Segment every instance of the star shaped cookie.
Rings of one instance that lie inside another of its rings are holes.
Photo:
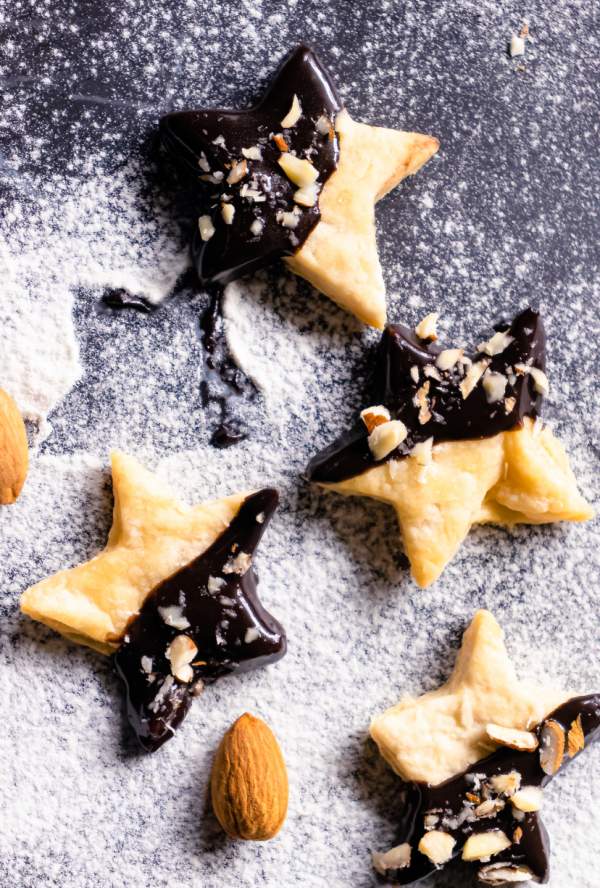
[[[301,45],[285,60],[259,104],[248,110],[203,109],[170,113],[161,120],[161,133],[167,149],[207,184],[208,202],[201,213],[192,251],[202,283],[226,283],[281,258],[295,272],[366,323],[382,329],[385,322],[385,288],[377,252],[374,203],[420,167],[439,149],[435,137],[354,123],[345,109],[330,77],[311,49]]]
[[[462,348],[440,348],[431,315],[413,330],[399,324],[387,327],[382,337],[376,369],[377,405],[365,409],[354,428],[313,459],[308,468],[309,479],[341,494],[368,496],[394,506],[414,579],[422,587],[437,579],[473,525],[480,523],[518,524],[590,519],[594,512],[579,492],[564,449],[548,427],[543,427],[538,417],[548,381],[544,371],[544,332],[539,314],[527,308],[509,324],[498,325],[496,332],[469,357]]]
[[[490,885],[547,880],[549,869],[549,840],[538,815],[543,799],[542,788],[572,759],[600,734],[600,694],[568,698],[565,693],[519,682],[504,647],[502,631],[489,611],[479,611],[466,631],[452,676],[444,686],[419,698],[407,698],[372,721],[371,734],[385,759],[406,782],[398,844],[387,852],[374,854],[374,866],[387,881],[408,886],[421,880],[459,855],[477,866],[479,883]]]
[[[126,685],[129,718],[140,742],[146,751],[155,751],[173,734],[204,685],[230,673],[254,668],[279,660],[286,652],[286,637],[282,626],[262,606],[258,598],[252,557],[278,503],[277,491],[268,489],[231,496],[193,507],[185,506],[154,476],[131,457],[117,452],[112,455],[114,506],[113,524],[105,550],[84,564],[57,573],[26,590],[21,599],[21,610],[71,639],[106,653],[113,653],[117,670]]]
[[[491,613],[480,609],[465,632],[453,672],[445,685],[418,698],[407,697],[372,720],[370,732],[384,758],[397,774],[406,781],[440,784],[492,752],[498,746],[486,735],[486,724],[494,723],[511,728],[526,729],[541,722],[548,713],[567,699],[566,694],[553,688],[545,688],[519,681],[505,646],[503,631]]]
[[[21,610],[32,618],[44,623],[74,641],[94,648],[104,653],[112,653],[119,647],[129,622],[137,613],[148,595],[156,585],[205,551],[229,525],[247,495],[242,493],[189,508],[178,500],[164,484],[132,457],[115,451],[111,456],[114,503],[113,522],[105,549],[88,562],[54,574],[26,590],[21,597]]]

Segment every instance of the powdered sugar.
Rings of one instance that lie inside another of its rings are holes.
[[[55,183],[56,193],[43,191],[26,222],[19,223],[13,205],[3,221],[6,240],[0,258],[4,281],[2,308],[8,327],[6,342],[11,344],[0,353],[0,378],[29,418],[42,425],[48,413],[82,374],[71,318],[74,293],[84,288],[93,289],[99,298],[104,287],[123,288],[156,304],[172,291],[179,277],[189,265],[189,250],[182,245],[180,232],[161,212],[159,201],[144,199],[141,193],[143,169],[140,160],[130,162],[116,178],[88,177],[63,193],[63,182]],[[47,226],[57,226],[49,235]]]
[[[27,261],[11,256],[5,246],[0,253],[0,274],[2,281],[1,305],[4,345],[0,354],[0,376],[3,386],[16,400],[25,417],[33,423],[38,434],[43,439],[48,433],[46,418],[48,413],[78,379],[82,371],[78,358],[78,348],[72,324],[73,295],[61,280],[49,280],[47,274],[40,274],[32,265],[30,256]]]
[[[262,392],[268,418],[280,434],[296,423],[312,427],[316,424],[322,390],[329,383],[322,372],[324,351],[329,353],[330,366],[340,381],[350,378],[352,370],[348,362],[349,355],[360,348],[348,334],[355,326],[357,333],[356,339],[365,344],[378,338],[374,331],[360,331],[360,326],[334,308],[329,308],[324,297],[319,297],[295,277],[274,277],[264,273],[255,276],[253,280],[233,283],[225,289],[223,307],[226,334],[232,354]],[[335,419],[343,422],[344,411],[340,411]],[[273,356],[280,356],[274,367]]]
[[[302,283],[277,269],[228,288],[224,309],[230,344],[263,393],[246,411],[253,435],[230,451],[213,450],[199,392],[202,362],[197,321],[208,297],[185,288],[150,316],[97,311],[103,286],[123,286],[156,301],[169,291],[187,264],[186,236],[172,184],[156,174],[158,157],[148,140],[163,109],[190,104],[244,104],[302,33],[331,68],[355,118],[432,133],[442,140],[441,154],[381,204],[377,212],[391,317],[413,322],[438,309],[442,342],[474,344],[491,333],[489,324],[529,303],[542,305],[548,330],[550,391],[546,412],[564,441],[583,487],[591,488],[599,466],[592,442],[599,423],[596,390],[598,328],[596,110],[597,30],[587,4],[566,1],[527,9],[535,43],[527,46],[525,73],[504,52],[524,10],[491,3],[367,3],[361,16],[347,5],[311,2],[213,4],[129,2],[91,7],[19,0],[0,5],[0,18],[9,31],[0,62],[7,128],[0,130],[3,247],[1,384],[14,392],[26,413],[39,421],[51,410],[52,427],[17,505],[0,510],[1,635],[6,726],[0,737],[0,885],[87,887],[318,886],[372,886],[370,852],[392,846],[399,809],[399,784],[365,740],[370,716],[406,693],[418,693],[440,684],[452,666],[460,634],[477,606],[488,606],[503,624],[520,673],[583,691],[600,688],[596,662],[599,542],[597,524],[474,531],[438,584],[421,592],[410,583],[391,509],[312,490],[300,478],[309,457],[351,423],[363,406],[370,351],[378,338]],[[190,502],[268,483],[279,487],[283,500],[256,556],[261,597],[289,631],[289,654],[275,667],[220,682],[197,699],[179,734],[154,757],[137,757],[121,715],[121,691],[107,661],[18,616],[17,596],[31,581],[92,556],[107,539],[111,505],[106,453],[113,445],[128,449],[157,469]],[[267,844],[228,842],[211,815],[206,793],[212,756],[225,729],[246,709],[268,720],[281,742],[291,776],[290,815],[279,838]],[[553,840],[552,886],[594,888],[597,852],[592,826],[599,792],[600,747],[585,752],[549,789],[543,817]],[[452,887],[462,871],[452,868],[433,882]]]

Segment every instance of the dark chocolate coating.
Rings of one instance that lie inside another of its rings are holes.
[[[283,63],[261,101],[249,110],[201,109],[170,113],[161,120],[162,139],[169,152],[199,174],[225,173],[222,183],[207,183],[211,196],[228,195],[235,212],[232,224],[225,224],[221,215],[219,199],[213,202],[211,213],[215,233],[206,243],[196,234],[193,245],[194,260],[202,283],[217,282],[223,284],[269,264],[276,258],[293,253],[306,239],[320,218],[318,203],[311,207],[298,207],[301,212],[297,226],[293,229],[287,228],[277,221],[276,214],[280,211],[288,212],[294,208],[293,194],[298,188],[287,177],[277,162],[281,152],[271,137],[282,132],[291,151],[308,159],[319,172],[318,184],[323,185],[336,167],[339,153],[338,139],[332,127],[330,133],[321,134],[316,127],[317,120],[324,115],[333,123],[342,103],[329,76],[314,53],[307,46],[299,46]],[[246,160],[250,172],[238,183],[228,187],[226,180],[230,165],[244,159],[242,149],[257,146],[262,151],[262,160]],[[294,95],[298,96],[303,114],[295,126],[282,131],[281,122],[290,110]],[[241,195],[241,186],[253,183],[266,199],[257,203]],[[260,235],[251,234],[251,225],[257,219],[264,223]],[[198,163],[203,153],[210,167],[210,173],[201,170]]]
[[[128,628],[122,644],[114,658],[116,668],[126,687],[128,717],[142,747],[152,753],[170,738],[187,713],[193,698],[201,689],[203,683],[211,683],[222,676],[259,667],[279,660],[286,653],[286,636],[283,627],[261,606],[256,589],[257,579],[252,566],[242,575],[224,570],[230,560],[240,553],[253,554],[278,503],[277,490],[263,489],[247,498],[227,528],[209,548],[189,564],[162,582],[153,590]],[[192,663],[194,677],[190,683],[181,682],[171,675],[171,664],[166,655],[167,646],[180,634],[188,635],[199,649]],[[191,626],[179,630],[167,624],[158,609],[176,606]],[[217,593],[208,590],[209,577],[224,581]],[[150,675],[142,667],[142,657],[152,658],[152,666]]]
[[[431,437],[436,441],[456,440],[488,437],[519,426],[525,417],[539,416],[543,396],[536,391],[530,374],[516,375],[515,383],[506,385],[505,398],[515,398],[514,406],[507,411],[504,399],[488,404],[481,380],[467,398],[463,398],[459,387],[464,375],[458,365],[442,375],[441,382],[424,374],[423,368],[434,365],[442,347],[419,339],[411,328],[400,324],[388,326],[383,333],[377,356],[375,376],[376,403],[387,407],[393,419],[400,419],[408,429],[408,437],[385,460],[402,458],[409,454],[414,445]],[[368,444],[368,430],[360,419],[352,429],[314,457],[308,465],[307,473],[310,480],[324,483],[341,481],[360,474],[376,464]],[[509,324],[500,324],[494,329],[508,332],[514,339],[504,351],[490,359],[489,370],[505,374],[516,364],[529,363],[543,371],[545,366],[545,336],[542,321],[538,313],[528,307]],[[432,417],[427,423],[419,423],[419,409],[413,400],[420,387],[428,381]],[[418,382],[411,375],[411,367],[419,367]],[[483,357],[477,351],[471,360]]]
[[[462,823],[454,819],[477,806],[466,798],[466,792],[478,793],[481,786],[491,777],[515,771],[521,775],[521,786],[544,787],[553,778],[542,770],[540,763],[540,748],[532,753],[501,747],[495,753],[471,766],[464,772],[436,786],[414,782],[407,784],[407,799],[396,844],[410,843],[412,849],[410,866],[386,872],[385,881],[395,884],[406,885],[416,883],[439,868],[417,849],[424,832],[424,814],[441,808],[440,823],[435,828],[451,834],[456,842],[453,854],[457,856],[471,833],[500,829],[511,839],[519,826],[522,831],[520,840],[504,851],[492,857],[490,863],[503,863],[528,866],[539,882],[547,882],[549,875],[549,839],[538,812],[527,813],[521,821],[514,816],[513,809],[508,798],[503,809],[492,816],[465,819]],[[546,720],[554,719],[568,731],[572,723],[580,716],[586,746],[600,735],[600,693],[571,699],[553,711],[536,730],[539,738]],[[561,770],[570,760],[566,754]],[[477,868],[486,865],[481,861],[475,861]],[[477,775],[478,782],[474,782],[473,775]]]

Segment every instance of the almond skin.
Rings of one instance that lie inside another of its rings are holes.
[[[28,442],[24,422],[15,402],[8,393],[0,388],[0,504],[5,505],[14,503],[19,495],[25,481],[28,469]]]
[[[246,713],[238,719],[224,736],[218,749],[213,765],[211,777],[211,791],[213,810],[222,827],[229,836],[237,839],[261,841],[270,839],[278,833],[285,819],[288,805],[288,779],[285,763],[278,743],[270,728],[260,719]]]

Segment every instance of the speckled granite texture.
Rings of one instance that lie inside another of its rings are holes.
[[[493,322],[530,302],[544,310],[549,338],[550,395],[545,414],[567,446],[582,486],[593,491],[598,469],[599,132],[599,21],[594,2],[392,2],[309,0],[223,2],[0,0],[0,176],[1,290],[0,384],[10,389],[43,434],[27,485],[18,505],[0,511],[0,643],[3,728],[0,734],[0,888],[230,888],[366,888],[375,884],[369,854],[393,842],[399,785],[366,739],[370,716],[408,692],[419,693],[443,681],[453,662],[459,636],[476,607],[490,607],[508,631],[508,645],[522,675],[556,680],[575,690],[599,690],[598,524],[474,531],[439,582],[420,592],[409,580],[391,511],[363,500],[351,502],[310,489],[299,477],[309,457],[362,407],[369,350],[377,339],[303,284],[275,272],[228,291],[225,310],[232,347],[264,392],[246,411],[254,432],[249,441],[222,453],[208,447],[212,419],[202,412],[199,394],[202,362],[196,323],[207,298],[183,284],[153,315],[119,314],[98,308],[103,286],[126,286],[160,301],[186,266],[185,239],[157,166],[152,134],[163,110],[199,103],[242,105],[256,95],[281,56],[301,38],[314,46],[331,69],[350,110],[358,119],[432,133],[442,140],[440,155],[378,207],[380,248],[390,295],[390,316],[410,322],[437,308],[448,340],[477,342]],[[219,683],[196,702],[179,735],[154,757],[138,757],[122,716],[120,689],[107,661],[18,616],[18,593],[32,581],[93,554],[104,543],[112,509],[106,457],[111,446],[130,450],[160,470],[189,501],[266,483],[280,487],[283,501],[259,553],[260,596],[289,630],[289,655],[274,668]],[[291,787],[290,814],[281,835],[266,845],[226,841],[206,803],[210,762],[224,730],[245,709],[265,718],[276,731],[288,763]],[[598,885],[600,746],[584,755],[548,789],[544,817],[553,845],[552,888],[594,888]],[[508,59],[505,43],[527,14],[534,39],[523,60]],[[438,888],[472,884],[459,864],[427,883]]]

